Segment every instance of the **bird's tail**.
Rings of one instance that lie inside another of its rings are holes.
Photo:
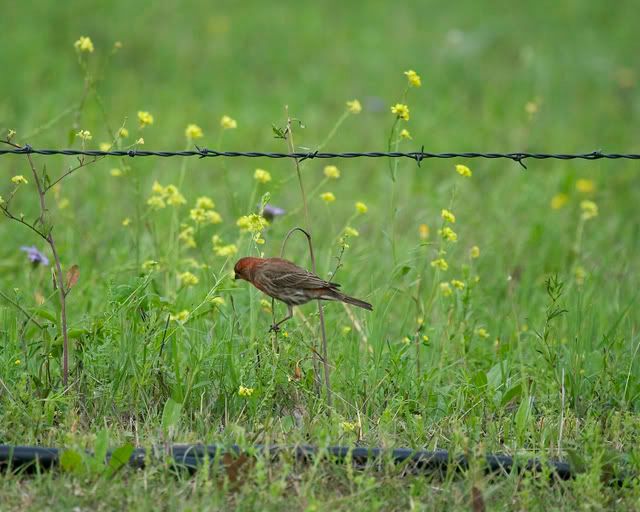
[[[336,291],[338,300],[343,302],[349,304],[371,311],[374,309],[371,304],[356,298],[348,296]]]

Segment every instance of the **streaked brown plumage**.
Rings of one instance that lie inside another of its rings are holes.
[[[278,326],[293,316],[293,306],[301,305],[315,299],[339,301],[372,311],[372,305],[366,302],[346,295],[339,291],[340,284],[327,281],[287,260],[279,258],[264,258],[246,257],[240,259],[235,266],[235,279],[244,279],[266,294],[288,305],[288,315],[272,326],[272,330],[278,330]]]

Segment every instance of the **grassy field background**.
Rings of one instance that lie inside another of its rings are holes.
[[[45,247],[24,225],[2,218],[0,254],[0,442],[7,444],[37,444],[89,450],[108,434],[110,447],[171,442],[329,444],[445,449],[474,456],[492,452],[570,460],[579,474],[575,481],[549,486],[548,475],[487,479],[479,461],[461,478],[404,478],[390,467],[379,473],[321,464],[308,468],[262,460],[235,486],[213,471],[189,477],[159,466],[106,478],[95,467],[34,477],[1,474],[0,487],[7,508],[203,508],[389,509],[470,506],[473,487],[491,509],[633,507],[640,494],[634,479],[619,489],[606,485],[611,472],[639,472],[640,384],[637,283],[640,248],[636,183],[639,165],[633,161],[526,161],[528,171],[507,160],[399,160],[394,182],[386,159],[308,160],[301,165],[319,274],[327,278],[342,254],[336,279],[347,292],[374,304],[373,313],[325,305],[334,405],[314,393],[311,347],[319,335],[316,305],[304,306],[275,341],[267,331],[273,319],[262,294],[230,275],[236,258],[247,255],[277,256],[288,229],[307,225],[293,163],[289,160],[144,158],[107,158],[82,168],[49,192],[47,199],[64,269],[78,264],[81,276],[68,299],[72,347],[70,389],[61,386],[59,307],[48,266],[32,267],[19,246]],[[287,151],[286,142],[275,137],[271,126],[284,127],[289,107],[297,148],[336,151],[385,151],[395,118],[389,108],[406,96],[411,120],[398,122],[395,138],[400,150],[453,151],[640,152],[638,76],[635,3],[623,1],[612,7],[596,1],[497,2],[490,8],[478,2],[278,2],[190,2],[138,5],[118,0],[98,5],[78,1],[9,3],[2,8],[0,131],[16,130],[15,141],[38,147],[82,147],[77,131],[90,130],[85,146],[96,149],[124,124],[130,134],[115,144],[125,148],[144,137],[143,149],[178,150],[198,144],[214,150]],[[39,202],[25,156],[1,156],[1,197],[11,196],[15,174],[27,177],[11,201],[11,212],[35,219]],[[238,218],[255,213],[266,192],[271,203],[288,211],[264,229],[262,245],[237,227]],[[148,204],[154,182],[176,186],[187,203],[154,210]],[[211,197],[223,222],[196,224],[189,213],[200,196]],[[77,162],[73,157],[34,157],[35,165],[57,178]],[[286,257],[310,267],[302,238],[289,241]],[[332,137],[326,141],[352,99],[359,99],[363,112],[347,115]],[[96,51],[77,54],[73,42],[89,35]],[[404,70],[418,71],[423,86],[408,88]],[[187,141],[184,129],[195,122],[204,137]],[[457,233],[457,242],[443,240],[437,231],[448,225]],[[140,129],[137,111],[149,111],[155,122]],[[262,184],[253,178],[257,167],[269,171],[272,180]],[[223,114],[237,120],[237,129],[220,128]],[[178,278],[189,270],[199,281],[191,287]],[[325,178],[325,165],[338,166],[340,178]],[[455,171],[456,164],[467,165],[474,175],[465,178]],[[187,226],[192,226],[195,248],[184,244]],[[442,208],[455,213],[455,224],[442,220]],[[440,257],[448,261],[446,272],[430,265]],[[87,72],[97,83],[84,97]],[[401,128],[409,129],[412,140],[397,137]],[[330,204],[319,197],[326,191],[336,196]],[[356,201],[367,204],[367,213],[357,213]],[[343,240],[347,226],[359,232]]]

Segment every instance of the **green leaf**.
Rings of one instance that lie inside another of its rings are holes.
[[[501,401],[501,405],[503,407],[513,400],[513,399],[518,398],[522,395],[522,386],[520,382],[506,391],[503,395]]]
[[[183,405],[175,401],[170,397],[166,402],[163,409],[162,418],[162,425],[163,431],[167,434],[169,430],[174,428],[177,424],[179,420]]]
[[[533,397],[529,397],[521,401],[520,405],[516,413],[515,418],[516,429],[519,436],[523,436],[527,428],[533,403]]]
[[[42,308],[39,308],[34,311],[35,316],[48,320],[57,325],[58,321],[57,317],[51,312],[46,309]]]
[[[108,447],[109,434],[107,429],[102,429],[97,435],[94,453],[94,458],[99,464],[104,465],[106,462],[106,458]]]
[[[69,472],[80,473],[84,470],[83,463],[83,458],[81,454],[73,450],[67,450],[62,453],[60,460],[60,464],[63,470]]]
[[[111,455],[109,462],[109,473],[113,474],[124,466],[129,463],[131,456],[134,451],[134,446],[130,443],[126,443],[126,444],[116,449]]]
[[[87,335],[90,331],[88,329],[84,328],[78,328],[74,329],[70,329],[68,332],[68,337],[71,339],[77,339]]]

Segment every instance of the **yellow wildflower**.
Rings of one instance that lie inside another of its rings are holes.
[[[420,224],[418,229],[420,238],[424,240],[428,239],[430,233],[430,229],[428,225],[426,224]]]
[[[255,170],[254,175],[254,179],[258,182],[262,184],[265,184],[272,180],[271,174],[267,171],[259,168]]]
[[[268,221],[261,216],[257,214],[250,214],[239,218],[236,223],[242,232],[247,232],[256,233],[260,232],[268,226]]]
[[[438,233],[443,239],[444,240],[452,242],[457,242],[458,236],[450,227],[446,226],[439,230],[438,229]]]
[[[359,201],[355,203],[355,208],[358,213],[363,214],[367,213],[368,212],[368,208],[366,204],[363,202]]]
[[[437,268],[443,271],[449,270],[448,269],[448,265],[447,261],[443,258],[438,258],[433,260],[432,260],[430,264],[433,268]]]
[[[405,139],[412,140],[412,137],[409,131],[405,128],[401,130],[399,134],[401,138]]]
[[[217,296],[210,299],[210,303],[214,305],[215,306],[221,306],[225,305],[225,301],[223,297]]]
[[[454,214],[450,211],[446,209],[442,209],[441,214],[442,219],[447,222],[454,223],[456,222],[456,218]]]
[[[19,365],[21,364],[21,360],[20,359],[16,359],[14,362],[15,365]]]
[[[428,343],[429,339],[430,339],[428,335],[424,335],[423,334],[422,339],[424,343]]]
[[[532,117],[538,112],[539,108],[539,104],[535,101],[530,101],[526,103],[524,108],[526,113],[531,117]]]
[[[211,210],[207,210],[204,215],[205,217],[206,222],[210,224],[218,224],[222,222],[222,218],[220,214],[218,212]]]
[[[238,392],[239,396],[246,397],[250,397],[254,392],[254,388],[247,387],[240,385],[239,388]]]
[[[330,203],[335,201],[336,200],[335,195],[331,192],[326,192],[320,195],[321,199],[327,203]]]
[[[195,275],[188,271],[178,274],[178,279],[182,285],[187,287],[197,285],[199,282],[199,278]]]
[[[224,129],[233,129],[237,128],[237,124],[236,120],[226,115],[223,115],[220,121],[220,126]]]
[[[353,237],[358,237],[359,235],[359,233],[356,229],[349,226],[347,226],[344,230],[345,235]]]
[[[201,223],[205,221],[205,210],[200,208],[194,208],[190,210],[190,217],[193,221],[197,223]]]
[[[90,37],[86,36],[81,36],[78,40],[74,42],[74,46],[77,51],[82,52],[87,52],[92,53],[94,50],[94,46]]]
[[[215,204],[212,199],[206,196],[202,196],[196,199],[196,208],[202,209],[205,210],[210,210],[214,208]]]
[[[592,194],[595,190],[595,184],[593,180],[585,179],[578,179],[576,182],[576,188],[580,193],[587,194]]]
[[[162,186],[158,181],[154,181],[154,182],[151,189],[153,193],[164,197],[166,194],[165,187]]]
[[[391,107],[391,112],[397,116],[397,117],[406,121],[410,120],[410,115],[409,108],[406,104],[398,103]]]
[[[114,177],[119,177],[123,174],[121,169],[119,168],[112,168],[110,171],[110,175]]]
[[[142,270],[145,272],[150,272],[158,268],[159,264],[157,261],[153,260],[146,260],[142,265]]]
[[[139,122],[140,128],[144,128],[145,126],[153,124],[154,120],[154,117],[149,112],[145,111],[139,111],[138,110],[137,115]]]
[[[487,338],[489,337],[489,333],[486,329],[481,327],[482,328],[477,328],[475,331],[476,335],[477,335],[482,338]]]
[[[472,176],[472,172],[469,167],[466,166],[461,164],[457,164],[455,167],[456,172],[457,172],[462,176],[466,177],[470,177]]]
[[[163,198],[159,196],[151,196],[147,201],[147,205],[156,210],[161,209],[166,207],[166,204]]]
[[[480,248],[477,246],[473,246],[470,250],[470,257],[475,259],[476,257],[477,259],[480,255]]]
[[[106,152],[110,150],[112,146],[110,143],[106,142],[103,142],[99,144],[99,147],[100,151]]]
[[[170,320],[183,324],[189,319],[190,313],[188,310],[183,310],[175,314],[170,314]]]
[[[565,206],[569,199],[568,195],[564,193],[559,193],[555,195],[554,195],[551,200],[550,205],[552,209],[557,210]]]
[[[70,202],[68,198],[61,198],[57,203],[57,205],[59,209],[63,209],[67,208],[70,204]]]
[[[576,283],[578,286],[582,286],[584,283],[587,274],[586,273],[585,269],[581,266],[577,266],[574,270],[574,276]]]
[[[229,244],[227,245],[218,245],[214,246],[214,251],[217,256],[225,257],[229,257],[234,256],[238,251],[238,247],[234,244]]]
[[[184,197],[179,191],[175,185],[169,184],[165,189],[166,198],[167,204],[175,206],[186,203],[186,199]]]
[[[191,248],[195,248],[197,245],[194,237],[195,229],[193,226],[182,225],[181,228],[182,229],[177,238],[182,242],[183,242],[186,247]]]
[[[356,99],[349,101],[346,102],[347,109],[350,113],[354,114],[358,114],[362,111],[362,107],[360,102]]]
[[[272,311],[272,309],[271,302],[265,299],[261,299],[260,301],[260,305],[263,311],[270,314]]]
[[[84,141],[87,141],[92,139],[92,135],[90,131],[86,130],[81,130],[75,134],[75,135]]]
[[[464,282],[459,280],[454,279],[451,281],[451,285],[455,288],[459,290],[463,290],[465,288],[465,284]]]
[[[145,143],[144,138],[141,137],[135,141],[135,144],[138,145],[144,145]]]
[[[333,165],[329,165],[324,167],[324,176],[330,179],[338,179],[340,176],[340,172],[338,168]]]
[[[358,427],[358,423],[354,422],[353,422],[344,421],[340,424],[342,429],[346,432],[355,432]]]
[[[352,328],[349,326],[343,326],[341,329],[341,331],[343,335],[347,335],[351,332]]]
[[[580,202],[580,207],[582,211],[582,219],[587,220],[594,218],[598,215],[598,207],[596,203],[588,200],[584,200]]]
[[[127,227],[131,224],[131,219],[128,217],[126,217],[122,222],[122,226]]]
[[[451,296],[453,292],[449,283],[447,282],[441,282],[439,285],[440,292],[446,297]]]
[[[129,136],[129,132],[127,128],[123,127],[121,128],[120,128],[118,133],[121,138],[125,138]]]
[[[28,184],[28,182],[26,178],[22,175],[16,175],[11,178],[11,182],[17,185],[24,184]]]
[[[203,132],[201,128],[197,125],[195,124],[188,124],[185,130],[185,135],[189,140],[201,138],[203,137]]]
[[[409,85],[409,86],[414,87],[420,87],[421,85],[421,79],[419,75],[413,70],[409,70],[404,72],[404,73],[407,77]]]

